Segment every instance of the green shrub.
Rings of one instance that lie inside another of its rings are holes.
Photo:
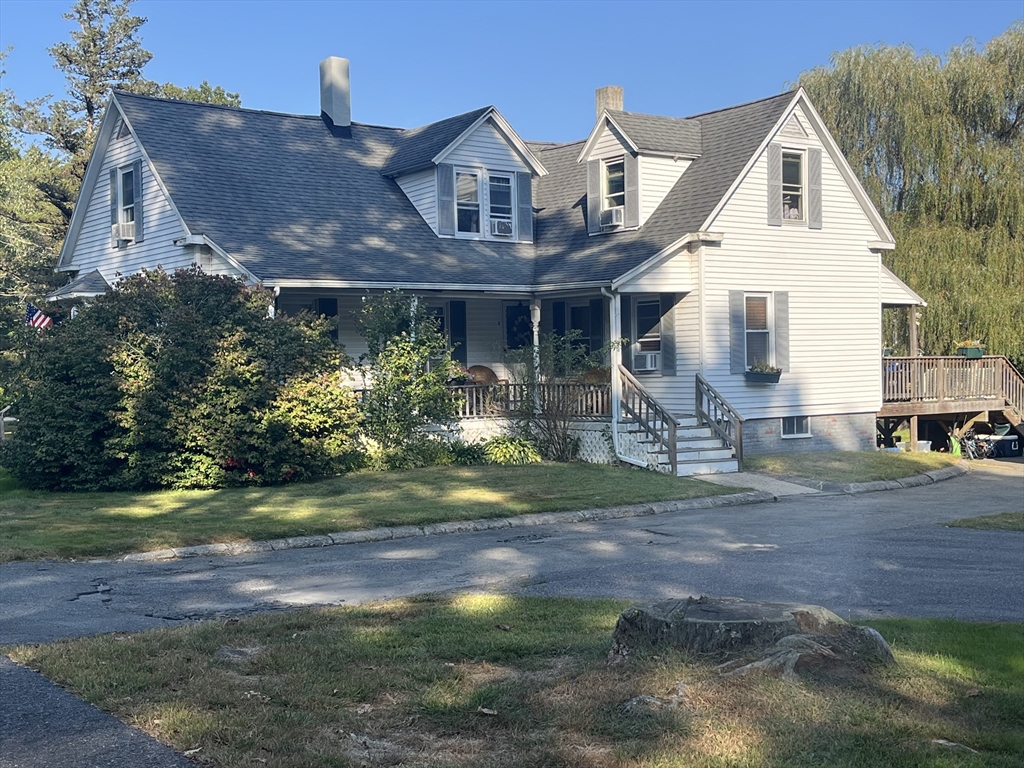
[[[453,464],[468,466],[486,464],[488,460],[485,448],[483,444],[477,442],[469,443],[459,440],[455,440],[450,443],[450,448],[452,455]]]
[[[329,338],[327,323],[309,316],[268,318],[271,293],[226,277],[206,275],[196,268],[169,274],[159,271],[130,276],[71,319],[37,335],[28,351],[17,407],[20,425],[0,460],[27,487],[60,490],[143,490],[161,487],[202,488],[244,484],[270,484],[337,473],[357,462],[354,439],[360,419],[352,393],[339,388],[340,349]]]
[[[484,445],[484,450],[488,463],[503,465],[524,465],[541,462],[542,458],[536,447],[530,442],[523,438],[510,437],[502,435],[494,437],[486,441]]]

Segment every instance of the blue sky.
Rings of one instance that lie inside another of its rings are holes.
[[[329,54],[350,58],[354,121],[410,127],[494,103],[524,138],[559,142],[585,138],[594,120],[594,88],[611,83],[625,87],[625,109],[680,117],[776,94],[806,69],[827,64],[832,53],[859,44],[904,44],[941,54],[971,36],[982,45],[1024,15],[1022,0],[895,2],[530,2],[358,3],[261,0],[139,0],[134,11],[150,19],[142,29],[144,46],[155,55],[145,72],[151,79],[185,85],[205,80],[240,93],[245,107],[303,114],[319,113],[317,63]],[[63,91],[63,80],[45,49],[59,40],[68,40],[71,24],[60,19],[71,0],[0,0],[0,47],[13,46],[3,84],[22,99]]]

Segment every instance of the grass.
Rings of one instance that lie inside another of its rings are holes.
[[[860,452],[819,452],[776,454],[748,457],[744,458],[744,469],[781,476],[798,477],[842,483],[866,482],[880,480],[893,480],[941,468],[956,462],[956,458],[947,454],[935,452],[901,453],[864,451]]]
[[[943,524],[949,527],[968,528],[983,530],[1018,531],[1024,531],[1024,510],[1016,512],[1007,512],[960,519]]]
[[[19,559],[96,557],[194,544],[260,540],[395,525],[421,525],[445,521],[509,516],[527,513],[607,507],[634,503],[734,493],[736,489],[634,469],[584,464],[545,464],[520,467],[483,466],[434,468],[401,472],[361,472],[319,482],[269,488],[238,488],[210,491],[169,491],[146,493],[57,493],[8,490],[0,497],[0,561]]]
[[[215,622],[135,635],[118,634],[8,650],[12,657],[179,750],[192,750],[203,765],[321,768],[362,765],[623,768],[816,766],[1019,766],[1024,744],[1024,627],[935,620],[888,620],[871,622],[892,644],[899,666],[841,679],[819,676],[794,684],[768,677],[722,679],[710,666],[669,650],[638,652],[618,667],[605,664],[612,627],[625,602],[463,595],[425,598],[351,608],[333,608]],[[685,702],[676,709],[624,712],[619,706],[637,695],[669,696],[685,685]],[[970,746],[977,754],[934,745],[935,738]]]

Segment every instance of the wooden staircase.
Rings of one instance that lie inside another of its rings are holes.
[[[726,402],[718,396],[713,405],[702,399],[702,381],[707,392],[708,386],[698,375],[697,386],[697,413],[690,415],[674,415],[658,402],[626,368],[619,366],[622,388],[621,404],[622,416],[619,426],[620,445],[636,459],[658,471],[679,476],[698,475],[739,471],[742,459],[741,438],[738,443],[734,436],[742,432],[737,428],[741,421],[734,410],[719,407]]]

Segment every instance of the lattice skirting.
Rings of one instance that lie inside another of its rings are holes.
[[[630,431],[626,425],[619,425],[619,449],[624,456],[646,463],[647,467],[652,470],[670,473],[670,468],[659,464],[659,454],[651,450],[651,444],[641,443],[640,440],[645,437],[644,432]]]

